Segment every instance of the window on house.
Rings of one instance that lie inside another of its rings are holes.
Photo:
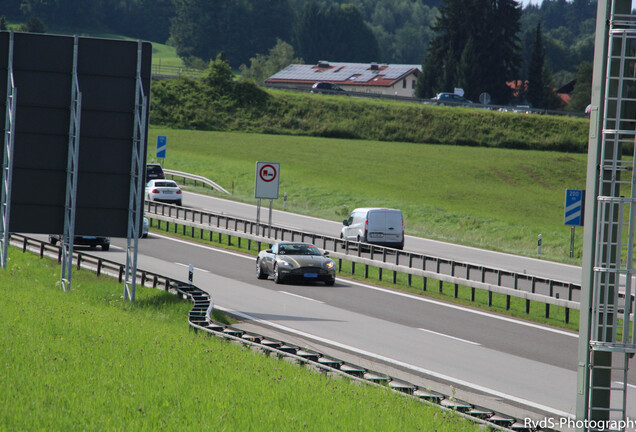
[[[414,89],[415,89],[416,84],[416,80],[412,80],[411,83],[411,88]]]
[[[406,80],[403,80],[403,88],[407,88],[406,87],[407,83],[406,85]]]

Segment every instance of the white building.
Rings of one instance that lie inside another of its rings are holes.
[[[314,65],[308,65],[292,64],[265,80],[265,84],[295,88],[307,89],[317,82],[327,82],[336,84],[344,90],[348,91],[407,97],[415,97],[414,93],[417,79],[422,70],[421,65],[388,65],[373,63],[344,63],[321,61]]]

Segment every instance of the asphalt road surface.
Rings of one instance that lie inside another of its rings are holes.
[[[389,289],[339,278],[333,288],[320,284],[276,284],[271,280],[256,280],[254,257],[152,233],[140,242],[138,268],[187,281],[188,265],[194,265],[194,283],[211,294],[216,306],[243,318],[246,329],[259,328],[261,333],[322,352],[392,376],[448,394],[455,393],[458,398],[515,416],[529,416],[537,420],[547,417],[558,418],[574,415],[576,395],[577,334]],[[113,239],[111,251],[94,253],[121,262],[125,261],[125,239]],[[629,373],[629,400],[636,400],[636,373]],[[630,417],[636,417],[636,407],[630,409]]]

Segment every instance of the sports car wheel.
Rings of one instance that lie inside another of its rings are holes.
[[[261,265],[260,260],[257,259],[256,266],[256,275],[258,279],[267,279],[268,276],[267,275],[263,270]]]
[[[278,284],[282,283],[283,281],[279,273],[279,268],[278,264],[275,264],[274,271],[274,282]]]

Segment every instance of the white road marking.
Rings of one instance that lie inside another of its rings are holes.
[[[299,298],[310,301],[320,303],[320,304],[324,304],[324,302],[310,298],[291,293],[284,291],[278,291],[281,293],[285,294]]]
[[[471,341],[452,336],[441,333],[426,329],[420,328],[418,329],[420,330],[429,333],[448,338],[466,343],[478,346],[482,346],[480,345],[482,344]]]
[[[578,338],[578,333],[570,332],[533,323],[526,321],[474,309],[450,303],[443,302],[425,297],[371,285],[350,279],[344,278],[339,276],[340,280],[346,280],[347,283],[369,289],[374,290],[388,294],[400,296],[411,299],[461,311],[503,321],[558,334],[574,338]],[[255,257],[209,246],[157,234],[156,236],[169,240],[217,252],[239,257],[254,261]]]
[[[630,384],[628,382],[627,387],[636,388],[636,385]],[[625,383],[621,382],[616,381],[615,384],[623,385]]]
[[[254,317],[231,309],[225,308],[219,306],[218,309],[231,314],[287,332],[322,343],[324,343],[381,361],[390,363],[397,366],[411,370],[453,383],[457,385],[465,386],[501,398],[556,415],[557,416],[567,418],[574,418],[573,414],[562,411],[525,399],[459,379],[429,370],[404,362],[334,341],[271,322]]]
[[[193,269],[199,271],[207,273],[210,273],[210,271],[205,269],[202,269],[197,267],[193,267]],[[185,267],[188,267],[189,269],[189,264],[185,264],[176,262],[174,264]]]

